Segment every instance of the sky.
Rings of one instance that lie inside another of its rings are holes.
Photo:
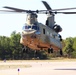
[[[26,22],[26,14],[20,13],[21,14],[17,13],[14,13],[0,12],[0,36],[10,36],[13,31],[20,32],[21,32],[22,28],[22,27]],[[55,16],[55,20],[56,24],[60,25],[62,27],[63,31],[59,33],[61,34],[63,39],[67,38],[68,37],[76,37],[76,14],[70,14],[72,15],[68,14],[69,15],[61,14],[56,14]],[[2,7],[7,6],[14,7],[27,10],[46,10],[45,6],[43,5],[41,1],[43,0],[0,0],[0,10],[4,10],[6,9]],[[76,7],[76,0],[44,0],[48,2],[48,3],[51,7],[53,9],[67,8]],[[46,14],[42,14],[38,15],[38,21],[44,24],[45,24],[46,18],[47,17]],[[76,11],[76,10],[67,10],[70,11]]]

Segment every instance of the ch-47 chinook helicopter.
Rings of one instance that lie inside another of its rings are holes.
[[[8,10],[9,11],[5,10],[5,11],[10,12],[19,12],[21,13],[26,12],[27,14],[26,22],[24,26],[23,25],[23,30],[21,34],[21,36],[20,43],[24,46],[23,50],[27,50],[31,49],[36,51],[39,50],[47,50],[49,54],[50,52],[53,53],[53,50],[60,50],[60,54],[62,55],[63,54],[62,52],[63,44],[61,35],[58,33],[62,31],[62,27],[61,29],[60,25],[55,24],[54,18],[55,14],[59,13],[66,14],[76,14],[76,12],[57,12],[60,11],[65,10],[76,9],[76,8],[69,8],[59,9],[55,9],[53,10],[46,1],[42,1],[42,2],[46,8],[48,10],[35,10],[37,11],[29,10],[20,9],[16,8],[7,6],[3,7],[9,9],[13,10],[12,11]],[[47,14],[47,18],[45,26],[44,24],[38,22],[37,18],[37,14]]]

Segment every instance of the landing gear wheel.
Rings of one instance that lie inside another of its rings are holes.
[[[38,53],[35,49],[35,54],[37,54]]]
[[[53,48],[50,48],[51,53],[53,53]]]
[[[22,48],[22,53],[25,53],[25,48]]]
[[[48,48],[48,53],[51,53],[49,52],[53,53],[53,48]]]
[[[62,49],[60,49],[60,54],[62,57],[63,54]]]
[[[23,49],[22,47],[22,52],[24,53],[28,53],[28,47],[24,47]]]
[[[48,48],[48,53],[50,53],[50,48]]]

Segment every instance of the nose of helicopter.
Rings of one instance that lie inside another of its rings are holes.
[[[40,28],[36,25],[31,26],[25,25],[24,27],[23,25],[23,29],[22,33],[25,35],[34,34],[35,33],[36,34],[40,34],[39,29]]]
[[[24,35],[30,35],[36,32],[36,30],[32,29],[27,29],[22,32]]]

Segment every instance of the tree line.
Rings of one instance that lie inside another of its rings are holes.
[[[22,47],[23,47],[20,43],[21,34],[20,33],[16,33],[16,31],[13,31],[10,36],[11,37],[4,36],[0,36],[0,60],[8,59],[9,60],[21,60],[25,59],[23,60],[28,59],[49,59],[53,57],[58,57],[59,55],[60,57],[59,52],[55,52],[52,54],[48,54],[47,51],[43,51],[43,50],[36,52],[33,50],[31,50],[27,53],[22,51]],[[64,55],[63,56],[71,58],[76,58],[76,37],[72,38],[73,37],[68,37],[70,38],[66,38],[64,41],[63,39],[65,46],[63,49],[63,53]]]
[[[46,59],[47,57],[47,56],[44,51],[35,52],[34,50],[30,50],[27,54],[27,52],[23,52],[22,49],[23,45],[20,44],[21,33],[20,35],[20,33],[16,33],[16,31],[13,31],[10,36],[11,37],[4,36],[0,36],[0,60],[8,59],[9,60],[16,60],[14,59],[18,60],[29,59],[39,58],[42,59]],[[38,56],[39,56],[39,57],[38,58]]]

